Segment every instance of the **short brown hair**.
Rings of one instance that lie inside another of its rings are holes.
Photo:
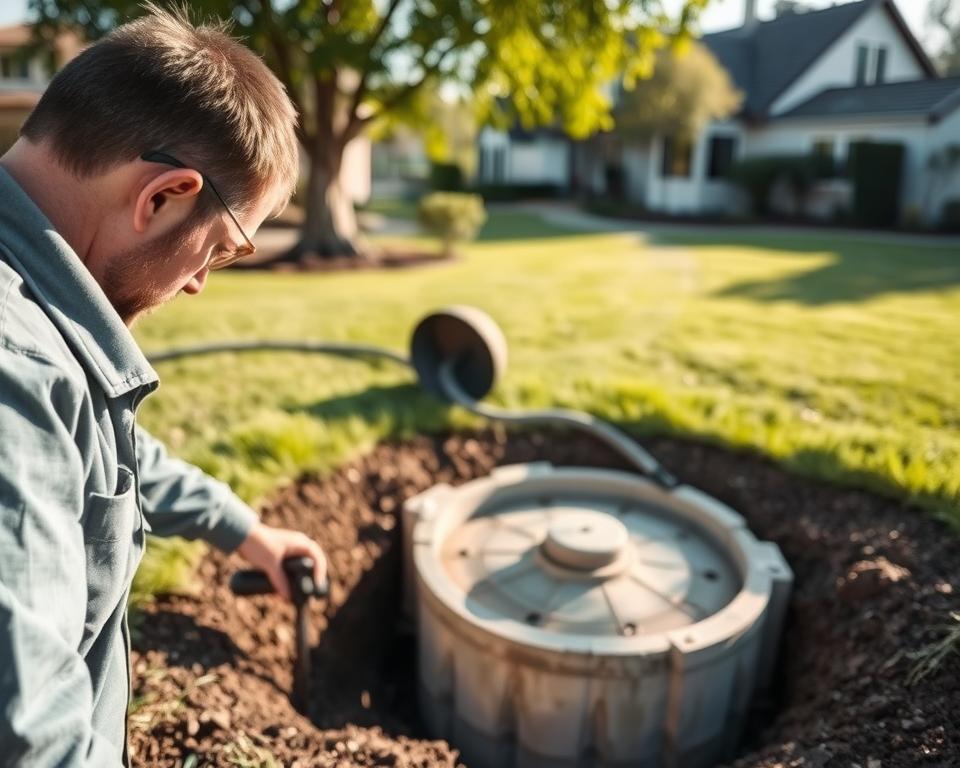
[[[32,141],[48,141],[59,162],[79,176],[94,176],[149,151],[163,151],[197,168],[212,179],[231,207],[241,211],[259,195],[275,187],[288,198],[295,186],[299,163],[295,127],[297,115],[282,85],[257,55],[228,35],[224,24],[193,26],[184,11],[167,12],[148,3],[146,15],[121,26],[77,56],[55,76],[21,130],[21,135]]]

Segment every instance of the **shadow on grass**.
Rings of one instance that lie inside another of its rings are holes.
[[[608,233],[607,231],[599,232],[560,226],[547,220],[536,213],[520,210],[498,209],[490,212],[489,220],[482,229],[477,239],[478,242],[495,242],[516,240],[589,237]]]
[[[720,297],[746,298],[761,303],[788,301],[815,306],[846,302],[863,301],[881,296],[947,290],[960,284],[960,255],[945,247],[919,245],[874,243],[841,238],[769,236],[756,235],[739,237],[720,235],[716,237],[669,237],[670,244],[754,248],[774,253],[780,252],[787,257],[797,253],[813,253],[825,255],[831,260],[805,272],[768,280],[745,281],[730,286],[714,295]]]
[[[760,457],[798,476],[826,482],[841,487],[864,490],[924,508],[960,529],[960,514],[957,500],[946,491],[912,492],[880,471],[849,465],[829,450],[804,449],[778,459],[767,456],[758,447],[734,445],[722,439],[680,429],[661,414],[652,413],[639,420],[610,421],[618,428],[664,463],[671,472],[684,480],[683,461],[659,456],[656,446],[666,440],[672,443],[683,441],[692,446],[704,445],[749,457]],[[405,439],[418,434],[432,435],[451,432],[451,406],[426,394],[413,383],[383,387],[372,387],[361,392],[290,409],[289,412],[305,412],[321,420],[334,421],[358,418],[371,425],[388,425],[381,440]],[[510,425],[508,432],[516,434],[545,431],[561,443],[583,433],[577,430],[540,424],[525,426]],[[591,439],[596,451],[596,460],[603,465],[633,471],[637,471],[615,451],[602,441]],[[578,457],[581,463],[584,458],[582,452]]]
[[[284,410],[291,414],[304,413],[325,422],[343,421],[349,419],[360,419],[369,425],[390,424],[388,437],[407,436],[421,432],[438,431],[448,426],[451,406],[444,402],[427,394],[416,384],[399,384],[387,386],[372,386],[360,392],[322,400],[308,404],[284,406]]]

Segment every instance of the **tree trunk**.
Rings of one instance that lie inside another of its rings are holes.
[[[315,154],[312,159],[307,187],[305,218],[299,243],[285,259],[297,261],[306,256],[329,258],[358,255],[359,230],[353,204],[346,194],[340,182],[340,171],[343,152],[335,150]]]

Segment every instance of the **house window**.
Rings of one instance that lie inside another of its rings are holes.
[[[835,143],[833,139],[821,137],[814,140],[813,147],[813,153],[816,157],[833,159],[835,152]]]
[[[505,181],[505,172],[506,148],[501,146],[493,148],[492,152],[493,168],[492,180],[496,183],[501,183]]]
[[[876,51],[875,83],[880,84],[885,82],[887,59],[887,47],[879,47]]]
[[[863,85],[867,83],[868,67],[869,55],[870,51],[867,45],[862,44],[857,46],[856,63],[856,85]]]
[[[728,178],[736,156],[737,142],[736,137],[728,136],[713,136],[710,142],[708,175],[709,179],[723,179]]]
[[[859,44],[857,47],[855,76],[857,85],[881,84],[886,81],[888,58],[888,50],[886,46],[872,46],[868,44]]]
[[[9,79],[12,78],[28,78],[29,74],[29,64],[27,59],[13,54],[0,55],[0,77]]]
[[[693,145],[689,140],[669,136],[664,138],[663,149],[662,176],[666,178],[672,177],[687,178],[691,176],[692,167]]]

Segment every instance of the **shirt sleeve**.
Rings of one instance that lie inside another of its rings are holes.
[[[227,485],[216,480],[191,464],[169,456],[162,443],[138,426],[136,433],[140,489],[144,515],[154,534],[162,537],[179,536],[189,539],[203,539],[225,552],[233,551],[243,542],[258,519],[257,514],[231,491]]]
[[[93,690],[88,668],[77,650],[82,640],[87,600],[85,573],[86,561],[80,517],[83,508],[84,468],[72,432],[79,401],[78,390],[54,366],[34,356],[0,347],[0,766],[28,765],[40,768],[120,767],[120,749],[93,728]]]

